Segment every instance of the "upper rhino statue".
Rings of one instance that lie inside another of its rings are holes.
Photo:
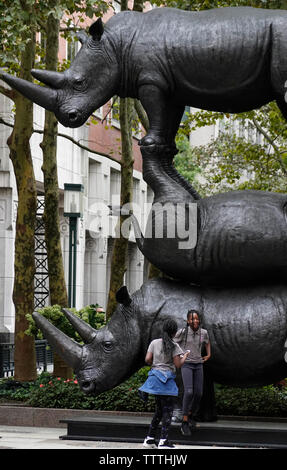
[[[240,7],[227,7],[207,11],[191,12],[168,8],[159,8],[143,13],[127,11],[116,14],[104,25],[99,18],[90,28],[91,37],[82,34],[80,38],[83,45],[68,70],[62,73],[33,69],[32,75],[50,87],[45,88],[2,73],[3,80],[39,105],[54,112],[61,123],[69,127],[80,127],[95,110],[104,104],[113,96],[138,98],[147,112],[149,123],[149,131],[141,141],[141,145],[160,144],[172,144],[186,105],[209,110],[234,113],[248,111],[275,100],[283,114],[287,119],[287,106],[284,98],[287,75],[287,11]]]

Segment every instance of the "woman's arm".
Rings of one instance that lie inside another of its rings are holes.
[[[148,365],[152,365],[153,359],[153,353],[151,352],[147,352],[146,354],[145,361]]]
[[[206,347],[206,351],[207,355],[203,356],[203,361],[206,362],[211,356],[211,346],[209,341],[205,346]]]
[[[177,368],[181,368],[189,354],[190,351],[188,350],[182,355],[178,355],[174,356],[173,360],[174,364]]]

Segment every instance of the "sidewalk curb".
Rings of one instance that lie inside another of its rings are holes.
[[[40,408],[36,408],[25,406],[0,404],[0,425],[23,426],[45,427],[58,428],[56,427],[66,428],[66,423],[60,423],[60,420],[70,419],[78,417],[97,417],[103,415],[109,415],[140,416],[152,417],[152,413],[139,413],[133,412],[111,411],[88,410],[70,409]]]

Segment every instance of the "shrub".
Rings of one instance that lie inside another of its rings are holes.
[[[146,379],[150,367],[144,367],[123,383],[111,390],[103,393],[96,397],[86,395],[81,390],[76,380],[67,380],[53,377],[50,373],[42,373],[35,382],[20,383],[11,378],[0,380],[0,400],[8,399],[22,401],[26,404],[34,407],[78,409],[141,412],[153,412],[155,407],[154,398],[150,396],[146,404],[138,397],[138,389]],[[244,416],[287,417],[287,387],[280,389],[272,385],[258,388],[248,388],[244,389],[227,387],[216,384],[215,391],[217,414],[221,415]]]
[[[215,391],[216,407],[218,415],[249,416],[280,417],[287,417],[287,389],[286,387],[281,390],[275,386],[271,385],[255,388],[237,388],[225,387],[221,385],[215,385]]]
[[[90,396],[83,393],[80,389],[76,380],[67,380],[45,376],[43,380],[39,379],[30,396],[28,402],[29,406],[52,408],[94,409],[100,410],[123,411],[154,411],[154,402],[151,396],[146,405],[138,396],[138,389],[142,384],[146,377],[148,368],[143,368],[126,381],[113,389],[103,393],[96,397]]]
[[[74,328],[67,319],[61,310],[61,306],[56,304],[56,305],[44,307],[44,308],[37,310],[37,312],[43,315],[47,319],[55,326],[67,335],[72,338],[78,342],[83,342],[79,335]],[[78,311],[73,308],[69,308],[74,314],[92,326],[93,328],[98,329],[105,325],[105,312],[99,312],[100,306],[97,304],[93,304],[88,306],[84,307]],[[29,326],[25,333],[29,335],[33,335],[39,339],[43,339],[42,333],[37,327],[35,323],[31,314],[27,314],[26,317],[29,323]]]

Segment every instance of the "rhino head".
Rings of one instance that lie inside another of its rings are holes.
[[[97,395],[116,386],[127,378],[144,364],[144,355],[141,351],[136,304],[129,295],[125,285],[117,292],[117,299],[120,303],[107,325],[98,330],[93,329],[89,324],[77,317],[67,309],[62,309],[65,315],[84,341],[84,345],[79,344],[59,330],[40,314],[36,312],[32,314],[37,326],[43,333],[49,344],[67,364],[73,368],[82,391],[88,394]]]
[[[32,69],[31,75],[48,87],[44,87],[5,73],[1,74],[0,78],[13,88],[35,103],[54,113],[61,124],[72,128],[82,126],[92,113],[108,101],[116,92],[117,87],[120,81],[119,76],[119,67],[115,56],[107,38],[103,38],[104,30],[102,20],[98,19],[89,29],[90,36],[83,32],[77,34],[82,46],[71,65],[65,72],[60,72]]]

